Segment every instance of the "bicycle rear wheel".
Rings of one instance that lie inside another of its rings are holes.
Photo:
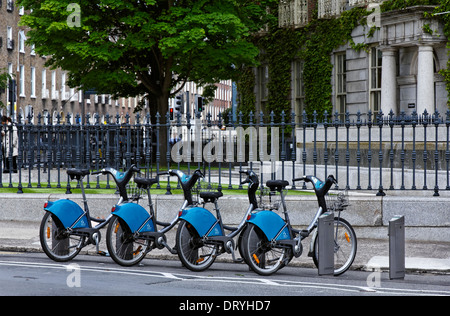
[[[114,215],[107,228],[106,241],[107,247],[110,255],[113,260],[120,265],[125,266],[132,266],[139,263],[151,249],[151,244],[150,240],[135,238],[134,234],[130,230],[127,224],[120,218]]]
[[[79,254],[84,243],[85,236],[73,235],[68,232],[59,219],[50,212],[46,212],[41,222],[39,233],[41,246],[46,255],[53,260],[59,262],[66,262],[71,260]]]
[[[248,225],[243,234],[242,239],[242,249],[245,254],[246,263],[248,264],[253,271],[261,275],[269,276],[285,266],[285,260],[288,255],[288,251],[286,248],[278,247],[274,247],[261,230],[256,225]]]
[[[210,267],[215,260],[218,250],[218,245],[204,243],[202,239],[198,234],[194,227],[189,223],[183,220],[181,220],[177,230],[176,238],[177,252],[180,260],[185,267],[193,271],[203,271]]]
[[[357,240],[356,235],[351,225],[344,219],[335,217],[334,220],[335,233],[334,235],[335,239],[334,262],[334,275],[337,276],[342,274],[348,270],[352,264],[356,256],[357,248]],[[314,264],[318,267],[318,238],[314,241],[313,258]]]

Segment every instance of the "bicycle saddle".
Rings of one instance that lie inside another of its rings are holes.
[[[72,169],[67,169],[67,173],[72,181],[74,179],[80,180],[83,177],[90,174],[90,170],[88,169],[82,169],[70,168]]]
[[[269,187],[271,191],[280,191],[284,189],[285,187],[289,185],[289,182],[285,180],[269,180],[266,182],[266,186]]]
[[[223,196],[223,193],[220,191],[213,191],[209,192],[202,192],[201,191],[200,196],[205,202],[206,203],[211,202],[213,203],[219,198]]]
[[[135,177],[134,180],[135,183],[137,184],[138,188],[146,189],[151,187],[154,184],[158,183],[158,180],[156,179],[149,178]]]

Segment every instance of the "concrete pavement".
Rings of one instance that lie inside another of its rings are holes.
[[[450,243],[429,241],[419,241],[407,240],[405,245],[406,249],[406,268],[407,272],[426,272],[433,273],[450,274]],[[39,237],[39,221],[4,220],[0,220],[0,251],[5,252],[41,252]],[[358,249],[356,258],[351,269],[360,269],[368,271],[386,271],[389,267],[389,246],[387,234],[387,227],[382,227],[386,230],[385,238],[367,238],[362,234],[364,230],[357,231],[358,241]],[[305,267],[314,267],[312,259],[307,256],[309,244],[309,239],[303,240],[303,253],[301,257],[293,259],[290,265]],[[154,250],[147,255],[151,258],[156,258],[166,260],[178,260],[178,256],[170,254],[166,249],[161,250]],[[175,228],[167,234],[169,245],[174,246]],[[95,255],[95,246],[89,246],[83,249],[83,253]],[[101,250],[107,251],[106,246],[104,242],[106,231],[103,229]],[[231,261],[231,255],[222,255],[216,260]],[[41,207],[40,214],[44,213]],[[21,197],[26,199],[26,194]]]
[[[405,263],[407,271],[414,271],[450,274],[450,191],[441,189],[439,197],[432,197],[432,190],[424,191],[420,190],[414,191],[387,190],[384,197],[375,196],[375,191],[350,191],[350,205],[341,215],[353,225],[358,239],[358,251],[352,269],[377,270],[387,270],[389,250],[388,229],[389,220],[396,215],[405,215],[406,253]],[[43,205],[47,200],[70,199],[82,206],[81,195],[29,194],[8,194],[0,192],[0,251],[41,251],[39,240],[39,227],[43,214]],[[303,228],[309,224],[317,209],[317,201],[314,195],[301,196],[288,194],[286,200],[290,216],[291,222],[299,228]],[[246,194],[221,197],[219,201],[222,217],[226,225],[235,226],[239,223],[248,204]],[[158,219],[169,223],[183,202],[181,195],[152,195]],[[109,195],[87,194],[92,217],[106,217],[119,198],[113,194]],[[294,258],[290,265],[313,267],[312,259],[306,256],[309,248],[309,239],[303,240],[303,255],[299,258]],[[150,251],[149,257],[171,260],[178,260],[177,256],[171,255],[166,249]],[[169,245],[174,246],[175,229],[167,234]],[[22,183],[25,188],[29,176],[25,171],[22,175]],[[101,249],[107,251],[104,242],[106,231],[102,231],[102,239]],[[82,251],[95,254],[95,247],[89,246]],[[231,260],[231,255],[221,255],[218,260]],[[9,175],[3,175],[3,185],[7,186]],[[12,182],[17,183],[17,174],[12,174]],[[68,179],[65,174],[61,179],[63,186]],[[55,181],[56,172],[51,172],[52,179]],[[31,177],[35,180],[36,174],[32,172]],[[140,205],[147,206],[145,199]],[[46,177],[41,179],[42,183],[46,182]],[[71,182],[72,188],[76,182]]]

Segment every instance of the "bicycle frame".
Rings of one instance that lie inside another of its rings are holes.
[[[197,207],[190,209],[184,210],[180,218],[190,223],[194,227],[201,238],[207,243],[217,243],[217,242],[226,244],[226,242],[230,241],[240,233],[246,224],[247,218],[253,210],[253,205],[250,204],[244,216],[239,224],[236,228],[224,225],[220,213],[217,202],[215,202],[216,217],[209,211],[205,208]],[[225,235],[224,233],[225,229],[233,231],[229,234]]]
[[[319,207],[316,213],[306,230],[296,230],[291,225],[285,201],[285,195],[280,187],[282,182],[278,181],[272,183],[279,183],[279,190],[283,209],[284,219],[279,215],[271,211],[261,211],[251,214],[248,220],[248,222],[258,227],[265,235],[268,241],[283,247],[285,246],[292,247],[293,252],[297,257],[301,255],[301,241],[310,235],[310,234],[317,226],[318,218],[327,211],[326,204],[324,197],[334,182],[334,177],[330,178],[325,182],[320,181],[317,177],[310,176],[298,179],[294,179],[294,181],[302,180],[312,182],[317,196]],[[311,245],[314,245],[316,234],[313,235]],[[283,185],[287,185],[286,181]]]
[[[146,186],[147,194],[149,201],[149,211],[140,205],[133,203],[128,203],[121,205],[116,205],[112,211],[112,215],[119,217],[125,222],[136,239],[144,239],[154,241],[154,245],[159,249],[167,248],[173,255],[177,253],[175,247],[171,247],[166,243],[165,234],[177,224],[181,217],[184,211],[190,209],[193,203],[190,193],[191,188],[202,174],[199,170],[196,170],[192,176],[187,176],[179,170],[174,171],[170,170],[166,172],[159,173],[159,175],[176,175],[179,179],[185,192],[185,200],[180,210],[177,211],[175,216],[170,223],[165,223],[157,221],[154,210],[150,192],[151,183]],[[162,230],[157,230],[157,225],[163,226]],[[147,250],[151,251],[152,249]]]
[[[259,227],[269,241],[276,240],[288,240],[293,236],[289,218],[285,203],[283,191],[280,191],[280,195],[283,207],[283,211],[285,219],[281,218],[278,214],[268,210],[263,210],[252,214],[248,217],[247,222]]]
[[[44,210],[50,212],[54,215],[59,219],[66,229],[71,230],[78,228],[90,228],[94,228],[98,230],[106,226],[112,215],[109,215],[107,219],[103,220],[94,219],[90,217],[89,209],[85,192],[82,178],[78,180],[82,193],[82,201],[84,206],[84,210],[76,203],[70,200],[64,199],[59,200],[55,201],[47,201],[44,205]],[[92,227],[91,221],[100,223],[94,227]]]
[[[103,255],[107,254],[99,251],[99,242],[101,238],[100,230],[106,226],[112,218],[112,213],[105,219],[97,219],[91,218],[83,181],[84,177],[92,173],[87,169],[68,169],[67,172],[71,180],[76,179],[81,189],[82,195],[83,208],[73,201],[66,199],[62,199],[55,201],[47,201],[44,205],[44,210],[50,213],[61,222],[64,227],[69,234],[88,238],[88,243],[81,239],[77,248],[80,249],[90,244],[96,245],[98,253]],[[131,178],[134,172],[140,171],[133,165],[127,172],[120,172],[111,168],[106,168],[91,174],[111,173],[118,186],[120,193],[119,204],[128,200],[126,193],[125,186]],[[99,223],[93,227],[92,222]]]
[[[217,202],[219,197],[214,198],[210,201],[215,205],[216,216],[206,209],[201,207],[197,207],[185,210],[181,213],[180,218],[184,220],[193,226],[204,243],[209,244],[217,244],[222,245],[227,253],[231,253],[234,261],[239,263],[242,259],[236,259],[234,252],[235,247],[234,242],[234,237],[241,233],[247,224],[247,220],[253,210],[257,207],[254,195],[258,187],[259,183],[257,176],[253,171],[241,171],[241,173],[246,173],[248,176],[246,180],[241,183],[250,183],[248,191],[249,199],[250,203],[241,221],[237,227],[231,227],[224,225]],[[228,234],[224,233],[225,229],[232,232]]]

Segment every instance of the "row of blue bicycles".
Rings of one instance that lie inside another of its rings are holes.
[[[266,196],[269,202],[264,204],[258,202],[257,191],[262,191],[257,174],[253,171],[240,171],[246,177],[242,184],[248,184],[248,196],[249,204],[238,227],[231,227],[224,224],[221,215],[218,201],[223,195],[221,191],[200,191],[194,199],[193,192],[199,179],[204,177],[200,169],[188,175],[179,170],[171,170],[157,174],[177,177],[184,194],[184,201],[179,209],[175,210],[173,220],[169,223],[157,221],[150,190],[158,180],[138,176],[140,169],[133,165],[129,170],[122,172],[109,167],[93,172],[82,169],[67,169],[68,176],[73,180],[77,180],[82,192],[83,200],[83,207],[68,199],[64,199],[46,202],[44,206],[45,213],[40,228],[40,240],[42,248],[50,259],[60,262],[71,261],[87,245],[96,245],[98,254],[109,255],[115,262],[123,266],[132,266],[138,264],[153,249],[165,249],[177,255],[184,266],[193,271],[203,271],[210,267],[218,256],[225,253],[231,254],[234,262],[245,262],[252,270],[261,275],[271,275],[286,265],[295,257],[299,257],[303,253],[302,241],[311,235],[308,256],[312,257],[315,264],[318,268],[318,238],[317,229],[319,217],[326,212],[334,212],[334,231],[335,275],[339,275],[347,271],[354,261],[357,249],[357,239],[352,226],[339,215],[349,205],[345,195],[333,194],[332,204],[326,198],[332,185],[338,183],[331,174],[324,182],[313,176],[306,176],[292,180],[312,183],[318,202],[318,209],[309,226],[301,230],[293,227],[290,221],[285,199],[286,189],[290,182],[283,180],[270,180],[266,182]],[[111,176],[116,183],[120,200],[112,207],[110,215],[105,219],[96,219],[91,217],[83,183],[84,176],[102,174]],[[140,192],[146,192],[148,199],[148,210],[139,204],[139,194],[129,194],[127,189],[132,178]],[[173,248],[167,244],[166,233],[177,226],[176,240]],[[102,228],[106,228],[106,242],[108,253],[99,250]],[[204,207],[210,203],[214,206],[212,212]]]

